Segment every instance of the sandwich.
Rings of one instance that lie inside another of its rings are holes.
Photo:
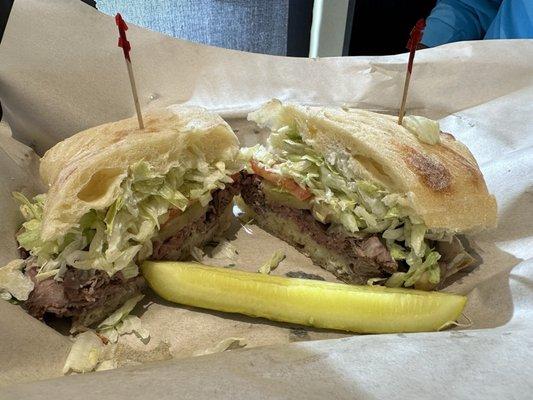
[[[139,131],[136,117],[110,123],[83,131],[59,143],[47,152],[41,160],[40,174],[49,191],[29,199],[19,193],[14,193],[25,221],[16,236],[22,255],[21,259],[12,262],[3,270],[4,280],[0,279],[0,291],[5,298],[14,295],[34,317],[42,318],[46,314],[72,318],[75,326],[89,326],[102,320],[127,301],[139,295],[143,285],[138,266],[144,259],[179,260],[188,257],[192,250],[220,235],[228,228],[232,217],[232,197],[238,193],[241,166],[238,161],[239,149],[238,140],[229,125],[218,116],[200,108],[173,106],[145,114],[145,128]]]
[[[394,287],[411,287],[428,290],[440,287],[447,278],[474,263],[475,259],[465,248],[464,234],[494,227],[496,223],[496,201],[488,192],[484,179],[474,158],[467,148],[450,134],[441,132],[437,122],[421,117],[407,116],[402,126],[397,124],[397,117],[356,109],[306,107],[273,100],[249,115],[248,119],[271,131],[266,146],[259,145],[242,151],[247,160],[247,173],[240,184],[243,206],[258,225],[275,236],[287,242],[345,282],[360,284],[379,283]]]

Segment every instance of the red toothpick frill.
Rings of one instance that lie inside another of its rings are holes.
[[[425,19],[419,19],[411,31],[409,41],[408,39],[407,47],[410,51],[409,61],[408,66],[408,70],[410,74],[412,71],[412,66],[414,58],[414,55],[423,35],[423,31],[425,27]]]
[[[120,13],[117,13],[115,17],[115,21],[118,28],[119,32],[118,46],[122,48],[125,59],[129,77],[138,121],[139,129],[144,129],[144,125],[141,112],[134,76],[133,71],[132,65],[129,53],[131,49],[131,45],[127,39],[126,32],[128,28]]]
[[[408,89],[412,72],[413,65],[415,53],[418,46],[419,45],[423,35],[423,31],[425,27],[425,19],[419,19],[411,31],[407,46],[410,52],[407,67],[406,75],[404,85],[402,100],[400,108],[399,115],[398,124],[402,126],[403,119],[405,112]]]
[[[115,17],[115,21],[119,31],[118,47],[121,47],[123,50],[124,56],[126,60],[131,61],[130,58],[129,53],[131,49],[131,45],[127,39],[126,32],[129,28],[123,19],[120,13],[117,13]]]

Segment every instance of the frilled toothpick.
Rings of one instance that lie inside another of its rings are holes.
[[[141,112],[135,81],[133,72],[132,65],[129,53],[131,49],[131,46],[126,36],[126,32],[125,32],[128,28],[120,13],[117,13],[115,17],[115,21],[118,26],[119,34],[118,46],[122,48],[125,59],[129,77],[136,111],[139,125],[139,129],[144,129],[144,125]]]
[[[410,34],[410,38],[407,44],[407,47],[410,51],[406,74],[403,91],[403,94],[399,113],[398,124],[402,126],[403,119],[405,112],[407,96],[410,80],[412,72],[413,63],[416,50],[421,40],[425,26],[425,19],[420,19],[413,28]]]

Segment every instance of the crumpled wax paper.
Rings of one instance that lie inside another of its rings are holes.
[[[472,150],[499,207],[499,228],[473,237],[473,246],[484,261],[478,268],[457,278],[446,290],[469,295],[465,314],[473,324],[453,331],[428,334],[354,336],[173,305],[148,295],[136,311],[152,336],[147,346],[133,336],[122,336],[119,342],[119,366],[173,358],[165,362],[6,388],[1,398],[29,398],[33,394],[49,393],[50,398],[71,398],[75,392],[103,398],[107,395],[126,396],[159,393],[159,398],[170,398],[179,390],[200,399],[219,392],[240,399],[258,392],[275,397],[304,396],[311,398],[389,397],[402,393],[405,397],[422,398],[441,393],[454,398],[493,397],[529,398],[532,388],[532,332],[533,275],[530,264],[533,252],[533,40],[462,42],[417,52],[408,101],[408,112],[441,119],[442,129],[452,133]],[[18,189],[30,194],[43,190],[37,175],[38,159],[32,148],[40,155],[59,140],[91,126],[133,115],[134,109],[122,51],[116,47],[117,35],[115,21],[78,1],[50,1],[20,0],[14,5],[0,50],[0,98],[8,125],[0,126],[0,202],[2,206],[0,254],[1,265],[17,256],[14,234],[22,220],[9,192]],[[252,145],[265,136],[243,119],[247,113],[272,97],[314,105],[347,105],[395,113],[399,105],[407,56],[300,59],[251,54],[197,45],[131,26],[127,33],[132,46],[131,54],[142,109],[178,103],[201,105],[222,114],[236,130],[243,146]],[[0,385],[60,376],[70,341],[52,329],[26,315],[22,309],[1,301]],[[277,250],[286,251],[287,259],[272,273],[281,274],[296,270],[318,274],[331,281],[335,278],[283,243],[250,224],[245,227],[236,222],[229,236],[239,252],[236,260],[210,260],[221,265],[235,263],[237,268],[256,270]],[[230,337],[245,338],[248,348],[264,345],[271,347],[189,358]],[[127,385],[131,373],[143,384]]]

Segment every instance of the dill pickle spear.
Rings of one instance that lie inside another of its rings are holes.
[[[287,322],[323,328],[363,333],[386,333],[436,331],[459,317],[466,303],[466,297],[452,294],[375,286],[360,286],[260,274],[185,262],[165,262],[147,261],[142,264],[142,272],[150,287],[160,296],[169,301],[185,305]]]

